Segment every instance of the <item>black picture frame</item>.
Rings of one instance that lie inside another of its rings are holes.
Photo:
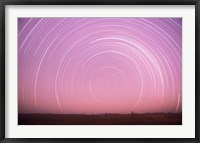
[[[199,83],[200,79],[199,74],[199,61],[200,49],[199,51],[200,45],[200,0],[0,0],[0,26],[1,24],[0,33],[0,58],[1,60],[0,65],[1,69],[0,74],[0,78],[1,84],[0,89],[1,93],[0,98],[0,141],[3,143],[18,143],[22,142],[26,143],[31,142],[45,143],[48,142],[52,143],[56,142],[73,142],[71,143],[78,142],[96,142],[100,143],[101,142],[106,143],[110,142],[121,143],[135,143],[152,142],[150,143],[158,142],[162,142],[166,143],[170,142],[177,143],[195,143],[200,142],[200,96]],[[120,138],[80,138],[61,138],[58,139],[54,138],[27,138],[29,139],[21,138],[5,138],[5,92],[6,84],[5,77],[7,72],[5,66],[6,66],[5,40],[5,9],[6,5],[195,5],[195,74],[195,131],[195,138],[124,138],[126,139]]]

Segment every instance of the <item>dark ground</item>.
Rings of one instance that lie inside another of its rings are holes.
[[[84,114],[19,114],[18,117],[18,125],[182,125],[182,113],[145,113],[143,114],[88,114],[90,115]]]

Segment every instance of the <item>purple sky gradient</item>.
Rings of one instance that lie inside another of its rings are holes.
[[[18,109],[19,113],[119,113],[125,113],[136,112],[140,113],[147,112],[182,112],[182,18],[18,18]]]

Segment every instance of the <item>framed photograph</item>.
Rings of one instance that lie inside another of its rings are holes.
[[[200,106],[198,86],[198,64],[200,24],[200,0],[171,0],[167,1],[151,0],[115,1],[85,0],[81,1],[75,0],[58,1],[48,0],[36,1],[20,0],[1,1],[1,57],[1,71],[2,91],[0,111],[1,142],[10,142],[91,142],[95,141],[102,142],[184,142],[193,143],[200,142],[199,121],[199,112]]]

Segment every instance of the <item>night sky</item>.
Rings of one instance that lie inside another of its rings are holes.
[[[77,114],[81,113],[88,114],[95,113],[128,113],[135,112],[139,113],[154,112],[182,112],[182,18],[18,18],[18,109],[19,113],[62,113]]]

